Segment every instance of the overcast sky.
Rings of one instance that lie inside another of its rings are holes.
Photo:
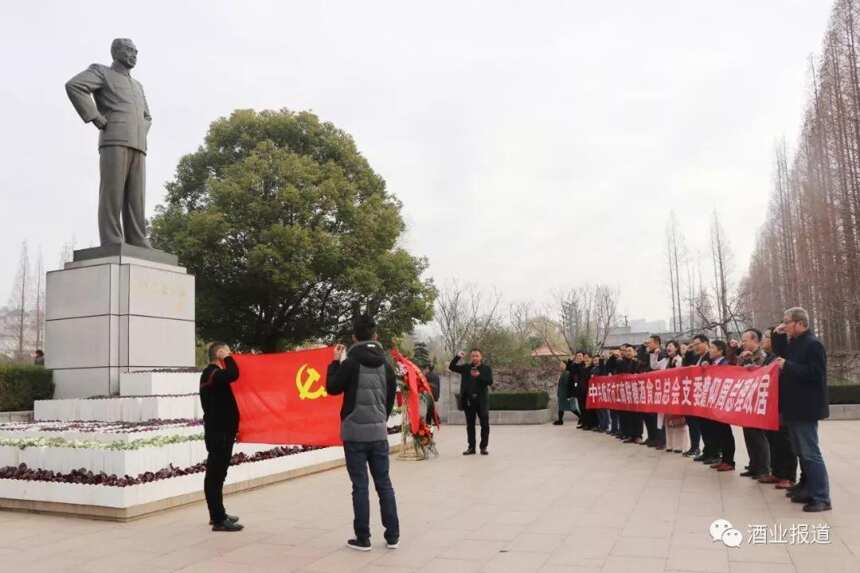
[[[63,82],[95,61],[110,64],[109,43],[116,36],[132,37],[141,52],[133,75],[143,83],[154,120],[149,140],[147,213],[152,214],[180,157],[198,148],[210,122],[238,108],[310,110],[353,135],[361,151],[403,203],[409,250],[430,259],[430,273],[441,285],[454,278],[501,291],[508,300],[546,300],[552,290],[589,282],[605,282],[622,290],[622,310],[631,317],[667,318],[669,310],[663,243],[664,227],[671,208],[680,216],[691,249],[706,249],[708,217],[717,208],[736,252],[736,279],[743,275],[768,200],[775,142],[783,135],[793,147],[807,96],[809,54],[819,52],[831,6],[830,0],[728,0],[723,2],[655,1],[467,2],[428,2],[20,2],[5,4],[0,39],[2,136],[0,140],[0,305],[10,290],[22,240],[43,253],[49,270],[57,267],[61,244],[75,237],[79,248],[97,245],[98,158],[95,128],[80,121],[64,93]]]

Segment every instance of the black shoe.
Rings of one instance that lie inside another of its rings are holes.
[[[694,458],[702,454],[699,450],[695,448],[691,448],[684,452],[683,455],[685,457],[692,457]]]
[[[693,457],[693,461],[697,462],[701,462],[706,459],[705,455],[704,454],[700,454]]]
[[[488,455],[489,453],[487,449],[486,448],[482,448],[480,451],[480,454],[484,456]]]
[[[751,471],[747,470],[748,471],[741,472],[738,476],[744,477],[748,477],[757,478],[758,476],[759,475]]]
[[[372,549],[371,544],[369,539],[349,539],[347,542],[347,546],[354,550],[363,551],[369,551]]]
[[[237,523],[229,520],[222,521],[224,522],[214,524],[212,527],[212,531],[219,532],[237,532],[243,530],[243,525]]]
[[[474,455],[476,454],[476,450],[473,448],[469,448],[463,452],[463,455],[466,456],[470,455]]]
[[[559,420],[555,421],[554,420],[553,425],[554,425],[558,426],[563,425],[563,421]]]
[[[386,547],[389,549],[393,550],[398,548],[399,546],[399,537],[390,540],[386,540]]]
[[[791,502],[794,503],[812,504],[813,503],[811,498],[805,495],[794,495],[790,497]]]
[[[702,463],[706,465],[712,465],[716,463],[718,463],[722,461],[722,457],[710,457],[712,458],[707,458],[702,460]]]
[[[830,503],[820,502],[816,502],[812,501],[803,506],[803,512],[818,512],[829,511],[833,508]]]
[[[240,520],[238,516],[234,516],[227,514],[225,520],[226,521],[232,521],[230,522],[238,523]],[[214,523],[210,518],[209,525],[214,525]]]

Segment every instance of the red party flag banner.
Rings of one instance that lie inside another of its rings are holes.
[[[294,352],[255,355],[233,355],[239,369],[239,378],[232,386],[240,416],[237,441],[251,443],[333,446],[342,444],[340,433],[340,412],[343,396],[330,396],[326,391],[327,368],[333,358],[334,348],[328,347]]]
[[[695,366],[643,373],[592,377],[589,382],[586,407],[590,409],[608,409],[696,416],[744,427],[778,430],[779,368],[775,363],[768,366],[756,368],[733,366]]]

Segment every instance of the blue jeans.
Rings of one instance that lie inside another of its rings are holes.
[[[385,537],[388,542],[396,542],[400,535],[394,490],[389,475],[389,445],[386,439],[372,442],[358,442],[344,441],[344,448],[346,465],[352,484],[352,495],[354,514],[354,531],[357,538],[363,540],[370,540],[369,513],[369,485],[367,472],[368,466],[379,498],[382,522],[385,529]]]
[[[802,497],[808,497],[814,502],[830,503],[829,480],[824,460],[820,450],[818,436],[818,421],[785,421],[792,447],[799,459],[805,483],[801,491],[796,493]]]

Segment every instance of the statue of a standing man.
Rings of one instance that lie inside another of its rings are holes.
[[[145,172],[146,138],[152,121],[142,85],[130,76],[130,71],[136,64],[138,51],[131,39],[119,38],[111,43],[113,62],[110,66],[95,64],[66,82],[66,91],[72,103],[84,122],[91,122],[99,129],[100,179],[98,219],[101,245],[105,246],[126,243],[140,247],[151,248],[145,236]]]

